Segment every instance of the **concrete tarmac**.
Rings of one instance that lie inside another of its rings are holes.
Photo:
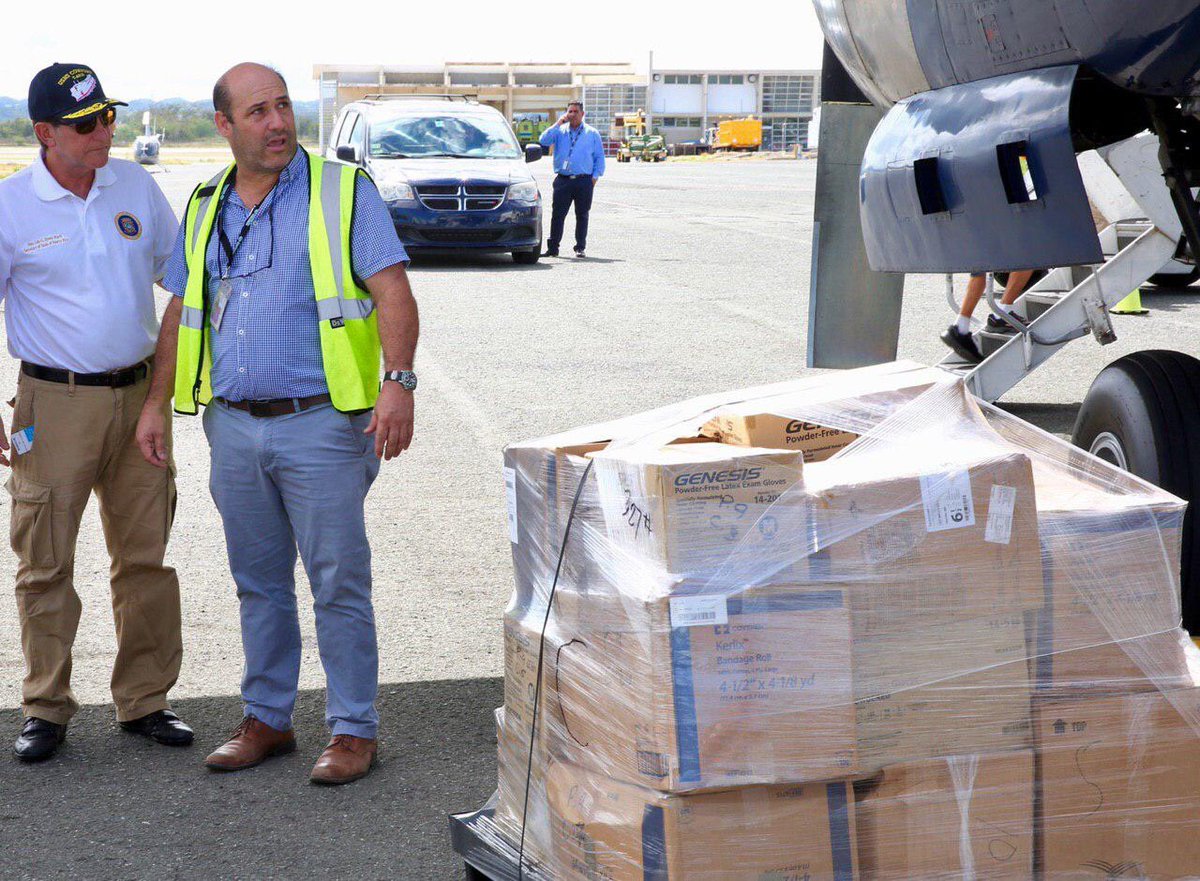
[[[284,878],[451,879],[462,873],[446,836],[446,812],[476,807],[492,792],[495,776],[493,708],[502,701],[501,617],[512,583],[501,469],[501,449],[511,442],[716,391],[804,376],[814,161],[615,164],[596,190],[587,260],[566,257],[519,268],[506,256],[426,259],[410,270],[422,317],[416,435],[411,451],[384,467],[368,501],[381,657],[381,767],[365,781],[332,791],[308,785],[306,777],[327,736],[322,723],[323,685],[308,602],[300,603],[305,649],[295,754],[238,775],[209,775],[200,760],[238,722],[241,652],[236,600],[226,564],[221,524],[207,491],[207,448],[198,419],[179,417],[174,427],[181,503],[169,554],[182,582],[186,655],[174,705],[197,730],[197,744],[183,751],[157,747],[116,729],[107,685],[114,651],[104,546],[94,506],[85,517],[77,552],[76,581],[85,609],[75,649],[74,687],[84,707],[60,755],[38,767],[0,758],[0,879]],[[1114,319],[1120,342],[1103,350],[1089,339],[1077,342],[1010,395],[1011,410],[1059,434],[1069,434],[1078,404],[1103,365],[1136,348],[1169,347],[1200,355],[1200,293],[1162,292],[1145,296],[1151,316]],[[899,356],[929,363],[945,354],[937,335],[951,319],[940,277],[908,279]],[[0,603],[0,707],[0,737],[16,735],[23,664],[12,600]],[[217,165],[171,166],[155,177],[179,212],[193,185],[215,173]],[[12,397],[17,367],[11,360],[0,371],[0,400]],[[12,583],[14,560],[0,553],[0,583]],[[550,164],[534,166],[547,194]],[[308,591],[302,568],[297,570],[298,591]]]

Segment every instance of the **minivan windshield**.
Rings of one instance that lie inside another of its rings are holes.
[[[501,159],[515,159],[521,156],[520,147],[506,121],[498,114],[407,115],[372,121],[370,155],[377,158],[415,158],[448,156],[462,158]]]

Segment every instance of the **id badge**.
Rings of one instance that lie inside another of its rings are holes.
[[[563,172],[569,172],[571,168],[571,162],[569,158],[564,160],[563,167]]]
[[[33,448],[34,435],[35,429],[32,425],[12,435],[11,440],[12,448],[17,455],[22,455],[27,453]]]
[[[218,285],[215,299],[210,310],[210,324],[214,332],[219,331],[225,310],[232,293],[232,281],[222,278]]]

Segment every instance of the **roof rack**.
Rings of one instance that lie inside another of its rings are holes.
[[[416,100],[444,100],[451,101],[460,100],[466,103],[478,100],[478,93],[467,93],[465,94],[369,94],[359,100],[366,101]]]

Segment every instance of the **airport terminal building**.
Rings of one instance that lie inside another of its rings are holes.
[[[647,74],[638,72],[632,64],[623,62],[563,63],[505,63],[453,62],[438,66],[344,65],[321,64],[314,67],[314,78],[319,81],[321,145],[323,149],[338,111],[347,103],[374,95],[470,95],[499,109],[508,119],[533,118],[556,119],[570,100],[584,100],[590,124],[597,128],[612,150],[617,145],[611,129],[614,114],[646,110],[649,124],[661,132],[670,146],[699,140],[706,129],[722,120],[752,116],[763,120],[763,150],[789,150],[807,147],[809,122],[819,101],[819,70],[763,70],[653,69]]]

